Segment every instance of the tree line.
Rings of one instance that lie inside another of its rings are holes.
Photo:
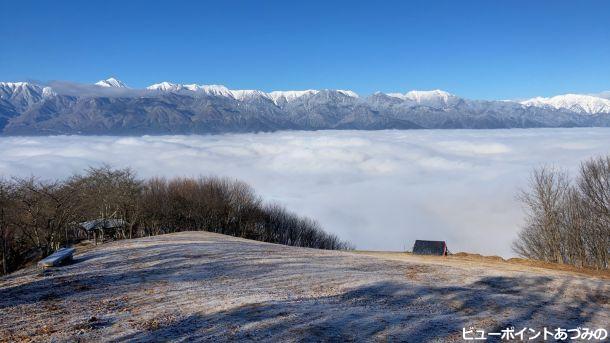
[[[526,222],[513,246],[514,251],[524,257],[551,262],[601,269],[609,268],[610,248],[610,156],[591,159],[582,163],[576,177],[572,178],[564,171],[555,168],[545,167],[535,170],[531,177],[529,189],[521,193],[520,198],[526,209]]]
[[[61,180],[46,181],[34,177],[5,179],[0,179],[0,233],[1,273],[6,274],[43,257],[63,246],[68,246],[84,239],[88,236],[78,224],[89,220],[100,219],[122,219],[126,225],[114,234],[115,239],[135,238],[189,230],[208,231],[267,242],[294,246],[324,249],[352,249],[351,245],[332,234],[326,233],[316,221],[296,215],[278,204],[266,204],[247,183],[220,177],[140,179],[132,169],[114,169],[109,166],[101,166]]]

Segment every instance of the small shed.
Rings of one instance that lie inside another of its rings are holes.
[[[413,249],[413,253],[419,255],[430,255],[445,256],[449,253],[445,241],[434,241],[420,240],[416,240]]]
[[[97,240],[101,239],[103,242],[105,234],[113,235],[118,230],[124,229],[127,225],[125,221],[121,219],[97,219],[80,223],[79,222],[79,226],[87,232],[87,236],[93,234],[94,241],[97,245]]]

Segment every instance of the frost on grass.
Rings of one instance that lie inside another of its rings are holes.
[[[0,281],[0,336],[10,341],[28,337],[38,341],[130,341],[208,339],[215,341],[238,340],[309,341],[332,340],[344,341],[355,340],[460,341],[462,327],[473,326],[488,330],[498,330],[507,326],[522,327],[604,327],[610,320],[610,282],[604,279],[499,262],[476,263],[471,261],[382,254],[361,254],[288,247],[245,240],[204,232],[186,232],[142,239],[114,242],[77,254],[75,264],[42,272],[27,268]]]

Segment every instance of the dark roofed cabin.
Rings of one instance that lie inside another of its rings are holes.
[[[79,226],[84,229],[87,233],[88,239],[90,233],[93,233],[94,243],[97,244],[99,238],[103,243],[105,234],[109,234],[112,236],[114,236],[118,230],[125,228],[127,224],[124,220],[120,219],[98,219],[80,223]]]
[[[429,255],[446,256],[448,251],[445,241],[436,241],[416,240],[413,249],[413,253],[419,255]]]

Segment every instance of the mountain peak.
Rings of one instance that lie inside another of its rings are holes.
[[[150,90],[165,91],[178,91],[184,88],[182,85],[169,82],[165,81],[158,83],[146,87],[146,89]]]
[[[412,90],[406,93],[406,95],[413,97],[425,98],[426,97],[450,97],[454,96],[454,95],[448,92],[438,89],[434,89],[436,90],[421,91],[423,90]]]
[[[273,91],[268,94],[271,99],[277,104],[280,99],[284,99],[287,102],[289,102],[306,95],[314,95],[320,92],[318,90],[308,89],[310,90],[292,91]]]
[[[337,92],[346,96],[355,98],[359,98],[359,96],[356,92],[349,90],[336,90]]]
[[[105,80],[101,80],[95,83],[95,85],[103,87],[125,88],[127,88],[127,86],[121,81],[113,77],[111,77]]]
[[[254,98],[258,97],[270,99],[268,94],[258,90],[231,90],[231,93],[233,97],[237,100],[242,101],[249,98]]]
[[[201,92],[205,94],[216,96],[221,96],[232,97],[232,92],[226,87],[222,85],[204,85],[192,84],[188,84],[183,87],[194,92]]]

